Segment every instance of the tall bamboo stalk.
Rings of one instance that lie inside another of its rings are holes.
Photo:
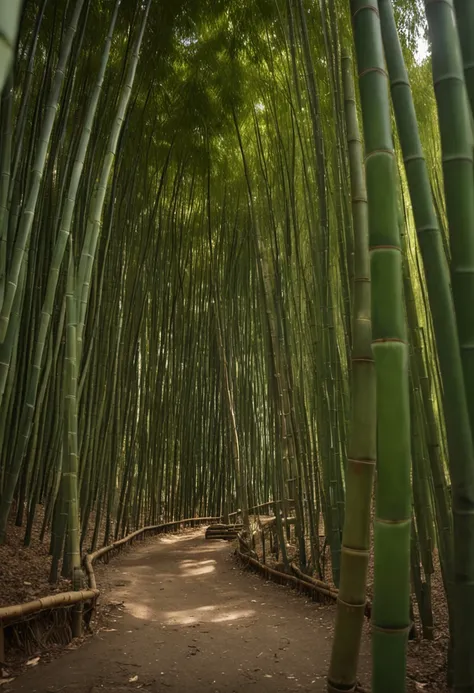
[[[392,6],[389,0],[379,0],[380,17],[395,114],[404,159],[405,167],[428,292],[443,385],[443,402],[448,444],[454,516],[463,514],[466,500],[466,488],[473,487],[472,470],[474,466],[474,455],[454,307],[446,258],[432,195],[430,182],[419,135],[418,125],[409,82],[395,23]],[[449,588],[448,603],[459,602],[458,611],[462,611],[463,593],[457,587],[461,579],[461,572],[452,570],[451,547],[446,546],[447,563],[445,567]],[[461,547],[465,541],[459,537],[455,544],[458,548],[457,563],[468,565],[469,556]],[[451,624],[455,629],[455,638],[465,639],[462,630],[458,632],[456,624]]]
[[[60,271],[70,232],[76,199],[97,107],[110,51],[112,36],[119,6],[117,1],[113,14],[95,87],[88,108],[72,172],[66,200],[63,210],[59,231],[54,248],[48,277],[45,297],[41,312],[38,334],[33,354],[33,367],[28,381],[27,394],[21,415],[21,435],[9,472],[9,484],[5,489],[0,507],[0,541],[4,538],[7,519],[21,465],[28,445],[42,369],[43,355],[47,341],[59,279]]]
[[[409,627],[411,504],[410,481],[410,416],[407,343],[403,292],[402,263],[397,208],[397,172],[392,142],[389,96],[377,2],[362,3],[357,0],[352,3],[353,29],[357,59],[364,131],[369,218],[369,241],[371,262],[372,346],[375,361],[377,404],[377,474],[374,534],[374,596],[372,617],[373,679],[373,693],[399,693],[405,690],[406,652]]]
[[[471,437],[474,430],[474,355],[472,348],[474,337],[474,319],[470,306],[474,296],[474,178],[472,132],[472,119],[466,92],[461,51],[452,2],[448,0],[441,4],[426,0],[425,5],[432,46],[432,67],[442,148],[444,187],[451,248],[451,280],[471,431]],[[471,456],[459,460],[459,469],[455,462],[451,467],[453,499],[454,541],[454,580],[456,585],[454,608],[454,687],[457,692],[474,691],[474,664],[472,656],[474,649],[474,467]]]
[[[74,266],[72,246],[70,241],[70,248],[68,268],[66,301],[67,306],[65,373],[65,406],[64,429],[64,459],[62,473],[65,495],[64,501],[67,515],[67,526],[66,549],[74,589],[78,590],[82,588],[82,577],[79,532],[80,525],[79,514],[78,480],[77,399],[76,324],[74,290]],[[80,608],[75,608],[73,615],[72,633],[74,637],[80,636],[82,628],[82,613]]]
[[[20,225],[13,250],[11,262],[7,272],[7,281],[4,299],[0,313],[0,342],[4,341],[7,331],[14,299],[18,286],[18,278],[28,247],[41,185],[42,178],[45,168],[48,149],[58,108],[67,67],[84,0],[77,0],[66,30],[45,111],[45,117],[41,127],[41,131],[30,176],[28,194],[22,210]],[[0,534],[2,530],[0,525]]]
[[[335,630],[331,660],[328,677],[328,691],[345,691],[353,689],[356,685],[357,668],[366,600],[366,582],[370,545],[371,502],[376,450],[376,412],[374,359],[372,354],[371,333],[371,303],[370,264],[368,238],[368,209],[362,146],[358,121],[351,58],[346,55],[342,60],[345,111],[351,180],[352,213],[354,230],[354,276],[352,370],[352,395],[350,432],[347,451],[345,519],[342,540],[341,581],[339,587]]]
[[[11,2],[3,3],[0,9],[0,94],[2,91],[12,64],[15,48],[22,4],[22,0],[11,0]]]

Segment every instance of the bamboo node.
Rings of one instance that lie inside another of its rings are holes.
[[[434,88],[441,83],[447,81],[451,80],[459,82],[464,83],[464,79],[455,73],[447,73],[441,76],[436,79],[433,79],[433,84]],[[433,0],[433,2],[446,2],[446,0]]]
[[[368,10],[374,12],[377,16],[378,18],[379,14],[378,8],[376,5],[368,4],[367,5],[363,5],[357,8],[357,9],[352,15],[353,20],[360,12],[364,10]]]
[[[371,626],[373,630],[390,635],[397,635],[405,633],[408,634],[410,631],[412,626],[411,623],[407,626],[399,627],[399,628],[379,626],[372,622]]]
[[[456,154],[454,155],[448,156],[444,155],[442,158],[443,165],[445,163],[459,162],[472,163],[473,159],[472,155],[465,154],[459,155],[460,154]]]
[[[409,81],[407,79],[401,78],[396,78],[391,81],[391,88],[399,86],[405,86],[410,87]]]

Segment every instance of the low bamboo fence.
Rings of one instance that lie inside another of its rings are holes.
[[[300,569],[294,562],[290,562],[289,567],[292,573],[284,572],[272,567],[261,561],[255,552],[247,542],[242,532],[238,536],[239,546],[235,548],[235,554],[242,563],[266,579],[275,583],[291,587],[295,589],[299,592],[310,596],[313,601],[335,603],[338,598],[338,589],[325,582],[303,573]],[[367,599],[364,612],[366,617],[370,620],[371,612],[371,603]]]
[[[109,561],[112,557],[137,540],[143,540],[148,536],[178,530],[187,527],[194,527],[207,523],[220,521],[221,517],[202,517],[198,518],[190,518],[144,527],[111,544],[84,556],[83,565],[89,588],[78,591],[70,591],[48,596],[24,603],[0,608],[0,664],[4,664],[6,646],[18,647],[24,653],[28,655],[51,644],[66,644],[72,640],[72,609],[80,604],[83,609],[83,621],[88,625],[100,594],[94,571],[94,564],[101,560]]]

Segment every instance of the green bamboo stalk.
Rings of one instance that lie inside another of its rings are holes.
[[[22,90],[21,100],[15,125],[15,132],[13,149],[15,154],[12,163],[12,179],[15,180],[17,168],[20,161],[23,147],[24,135],[26,125],[28,109],[33,82],[34,66],[41,26],[44,17],[46,6],[48,0],[42,0],[42,4],[39,8],[35,27],[30,49],[27,68]]]
[[[417,365],[423,361],[418,333],[418,324],[416,307],[406,250],[405,218],[400,204],[399,211],[399,223],[403,257],[403,271],[407,318],[410,341],[410,377],[412,460],[413,498],[414,516],[416,527],[412,526],[412,542],[416,539],[416,546],[412,550],[412,576],[414,580],[416,596],[423,628],[423,638],[433,639],[433,618],[431,608],[431,575],[433,571],[432,551],[433,527],[432,503],[431,490],[426,473],[428,465],[426,458],[429,452],[431,458],[438,448],[437,441],[430,438],[426,421],[429,417],[429,412],[425,410],[421,388],[421,373]],[[420,561],[423,567],[424,581],[420,567]]]
[[[372,616],[373,626],[372,644],[373,656],[372,693],[400,693],[405,690],[407,636],[410,626],[410,545],[411,523],[410,456],[410,420],[408,362],[402,276],[402,261],[397,209],[397,172],[392,140],[389,96],[377,2],[356,0],[352,4],[353,30],[356,49],[364,130],[369,218],[369,238],[371,262],[372,348],[375,362],[377,402],[377,475],[374,535],[374,596]]]
[[[42,368],[44,350],[46,345],[54,306],[61,267],[70,232],[77,195],[89,142],[109,56],[113,32],[120,2],[116,1],[97,79],[89,104],[72,172],[66,200],[63,209],[59,233],[55,244],[48,277],[45,296],[41,311],[39,328],[32,359],[33,367],[28,381],[27,394],[21,414],[20,437],[9,471],[9,480],[0,505],[0,542],[4,540],[6,525],[18,476],[29,440]],[[11,330],[7,329],[7,341]],[[5,367],[2,363],[0,374]]]
[[[131,53],[126,75],[122,86],[115,116],[109,137],[105,156],[98,183],[90,207],[86,233],[80,259],[77,277],[76,298],[78,305],[78,322],[77,327],[78,349],[77,355],[79,367],[81,366],[83,343],[83,334],[91,282],[92,273],[100,232],[102,215],[109,179],[132,90],[139,60],[141,46],[152,0],[148,0],[143,10],[141,22]]]
[[[472,489],[471,470],[474,466],[474,452],[472,443],[458,335],[447,262],[427,168],[421,144],[412,95],[390,0],[378,0],[385,52],[390,78],[393,103],[410,195],[429,299],[443,386],[442,391],[453,495],[453,512],[462,514],[466,496],[465,480]],[[463,593],[456,588],[451,589],[451,584],[462,580],[461,572],[453,572],[451,543],[443,540],[445,561],[444,573],[447,577],[448,603],[460,602],[457,611],[462,610]],[[468,558],[461,537],[455,544],[458,565],[462,565]],[[455,629],[453,638],[464,637],[460,632],[457,636],[457,625],[450,623]],[[425,405],[429,407],[428,397],[422,381]],[[432,418],[428,415],[428,425],[433,428]],[[441,498],[439,504],[441,513],[444,505]]]
[[[31,172],[28,192],[22,211],[19,230],[16,238],[11,261],[8,271],[6,289],[3,304],[0,313],[0,344],[4,341],[7,331],[14,299],[18,286],[18,279],[21,267],[24,261],[30,238],[43,175],[45,168],[48,149],[59,104],[60,97],[69,58],[84,0],[77,0],[65,34],[56,68],[53,82],[46,106],[46,114],[42,124]]]
[[[368,239],[368,209],[362,146],[358,122],[351,59],[347,55],[342,58],[344,98],[351,179],[351,192],[354,233],[354,261],[352,375],[352,398],[350,432],[347,451],[345,520],[343,529],[341,559],[341,579],[339,587],[335,629],[331,660],[328,677],[328,691],[348,691],[355,687],[366,597],[366,582],[370,545],[370,513],[376,450],[376,424],[375,371],[371,345],[370,265]]]
[[[473,41],[474,25],[474,4],[468,0],[454,0],[454,7],[456,16],[456,20],[462,54],[464,71],[464,78],[471,109],[471,113],[474,117],[474,45]]]
[[[1,125],[0,140],[1,144],[0,165],[0,280],[0,308],[3,303],[5,288],[7,253],[8,208],[8,193],[10,184],[12,127],[13,87],[13,74],[10,72],[10,76],[7,80],[2,94],[0,111],[1,115],[0,123]]]
[[[22,0],[10,0],[0,5],[0,94],[2,91],[13,62],[17,34],[22,6]]]
[[[474,321],[470,307],[474,296],[474,204],[474,178],[471,116],[465,87],[461,52],[452,2],[438,3],[426,0],[425,5],[432,46],[432,67],[442,148],[444,186],[451,250],[451,280],[469,416],[471,436],[474,429],[474,354],[472,348],[474,340]],[[453,498],[454,544],[454,579],[456,587],[454,592],[454,688],[457,693],[474,692],[474,662],[472,656],[474,649],[474,466],[471,446],[470,455],[451,461],[451,475]]]
[[[74,281],[75,283],[72,243],[70,238],[70,249],[67,279],[66,302],[67,310],[66,335],[65,376],[65,408],[63,462],[62,474],[63,478],[64,502],[67,515],[67,525],[66,548],[74,590],[82,589],[82,577],[79,532],[78,478],[77,397],[76,327]],[[76,607],[73,611],[72,630],[73,637],[80,637],[82,628],[82,612],[80,607]]]
[[[207,191],[207,216],[209,243],[210,269],[210,286],[212,311],[215,327],[220,375],[222,386],[223,403],[228,413],[231,438],[233,464],[235,472],[237,491],[237,504],[242,510],[242,519],[244,527],[249,528],[249,501],[247,493],[247,482],[241,457],[239,436],[231,376],[225,349],[220,303],[220,296],[216,288],[212,238],[211,193],[211,159],[210,152],[208,152]]]

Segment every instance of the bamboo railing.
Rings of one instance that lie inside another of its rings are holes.
[[[271,580],[279,584],[289,586],[309,595],[315,601],[319,602],[325,599],[333,603],[337,601],[339,591],[338,589],[321,580],[315,578],[302,572],[294,562],[291,562],[289,566],[291,573],[283,572],[266,564],[265,559],[262,562],[258,556],[241,533],[239,533],[238,538],[239,544],[239,548],[235,548],[235,554],[243,564],[251,568],[267,580]],[[365,607],[365,616],[370,620],[371,612],[371,603],[367,599]]]
[[[144,539],[147,535],[159,534],[168,531],[175,531],[180,528],[193,527],[206,523],[219,521],[221,517],[200,517],[177,520],[157,525],[150,525],[135,531],[115,542],[92,553],[84,555],[83,566],[87,578],[89,589],[78,591],[70,591],[48,596],[31,601],[16,605],[0,607],[0,663],[5,663],[5,628],[12,626],[42,612],[58,609],[63,609],[87,602],[93,602],[93,608],[100,593],[97,584],[93,566],[98,560],[109,559],[111,555],[121,551],[125,546],[130,545],[137,539]]]

